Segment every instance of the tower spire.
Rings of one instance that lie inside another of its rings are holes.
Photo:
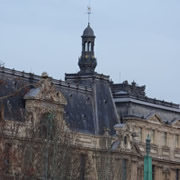
[[[94,55],[95,37],[93,29],[90,26],[90,19],[91,11],[90,2],[89,0],[88,13],[87,11],[88,17],[88,25],[85,29],[82,36],[82,53],[80,58],[79,59],[78,66],[79,64],[80,69],[79,73],[82,74],[91,74],[95,72],[95,70],[97,63],[96,59]]]
[[[89,0],[89,5],[87,7],[88,20],[88,24],[90,24],[90,17],[92,13],[91,10],[90,2]]]

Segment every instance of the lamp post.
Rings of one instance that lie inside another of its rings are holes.
[[[150,155],[150,149],[151,149],[150,145],[151,139],[150,141],[150,137],[148,134],[146,141],[146,154],[144,158],[144,180],[152,180],[152,157]]]

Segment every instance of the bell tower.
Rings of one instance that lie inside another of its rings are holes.
[[[94,71],[96,67],[97,63],[94,54],[95,37],[93,29],[90,27],[90,23],[88,23],[88,25],[86,29],[84,31],[82,37],[82,53],[80,59],[79,57],[79,62],[78,64],[80,68],[79,74],[90,74],[94,73]]]
[[[80,59],[79,57],[79,62],[78,64],[80,68],[79,74],[93,74],[96,67],[97,63],[96,59],[94,55],[95,37],[93,29],[90,26],[90,19],[91,9],[89,5],[88,8],[88,13],[87,11],[88,17],[88,25],[84,31],[82,36],[82,53]]]

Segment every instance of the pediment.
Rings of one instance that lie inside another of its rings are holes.
[[[141,152],[140,148],[137,146],[139,145],[131,141],[128,142],[127,146],[125,146],[123,145],[123,141],[118,139],[119,140],[114,141],[112,144],[111,149],[114,151],[123,151],[130,152],[137,155],[142,155]]]
[[[172,126],[180,128],[180,119],[178,119],[174,120],[172,123],[171,121]]]
[[[151,114],[153,115],[149,115],[147,118],[147,119],[150,123],[157,124],[164,124],[163,120],[156,114]]]
[[[44,78],[43,78],[36,84],[36,88],[34,88],[30,89],[28,93],[24,96],[24,99],[34,99],[44,101],[46,101],[58,104],[65,105],[67,104],[67,102],[65,98],[61,92],[56,90],[56,88],[54,84],[52,82],[51,78],[47,77]]]

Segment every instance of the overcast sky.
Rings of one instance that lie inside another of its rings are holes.
[[[146,85],[146,92],[147,96],[180,104],[180,70],[180,0],[92,0],[91,3],[92,8],[91,25],[95,32],[96,38],[95,54],[97,58],[98,64],[96,71],[110,76],[113,81],[117,83],[127,80],[131,83],[134,79],[140,85]],[[21,71],[31,72],[39,75],[45,71],[54,78],[59,79],[64,79],[64,74],[77,72],[79,68],[77,64],[78,58],[81,54],[81,36],[84,29],[87,25],[87,20],[86,9],[88,4],[88,0],[0,0],[0,60],[4,62],[6,67],[10,68],[14,68]]]

